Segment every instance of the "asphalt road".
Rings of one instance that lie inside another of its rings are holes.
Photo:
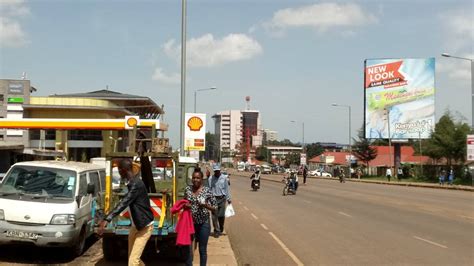
[[[239,265],[293,265],[297,264],[314,265],[474,265],[474,196],[472,192],[358,183],[354,182],[340,183],[333,180],[309,179],[306,186],[301,185],[296,195],[282,196],[283,184],[262,180],[262,189],[257,192],[250,191],[249,173],[236,173],[231,175],[231,186],[234,206],[237,215],[226,220],[226,228]]]

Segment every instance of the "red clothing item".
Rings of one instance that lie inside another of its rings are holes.
[[[189,203],[189,201],[184,199],[176,202],[171,209],[171,213],[174,214],[180,212],[178,217],[178,221],[175,229],[177,233],[177,238],[176,245],[181,245],[185,246],[187,245],[191,245],[191,235],[195,233],[191,210],[184,208],[185,204]]]

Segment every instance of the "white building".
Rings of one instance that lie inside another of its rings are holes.
[[[220,150],[226,150],[240,152],[239,148],[250,146],[251,149],[262,145],[263,137],[261,127],[261,120],[259,111],[255,110],[229,110],[225,111],[222,111],[212,116],[215,120],[215,133],[219,141]],[[250,149],[249,155],[255,151],[251,150]]]
[[[237,145],[239,144],[242,138],[242,127],[241,123],[242,119],[242,115],[240,110],[229,110],[225,111],[222,111],[211,117],[215,119],[215,133],[219,141],[220,150],[226,149],[231,150],[235,150]]]
[[[278,139],[278,132],[273,130],[268,129],[264,129],[263,132],[264,142],[271,141],[277,141]]]

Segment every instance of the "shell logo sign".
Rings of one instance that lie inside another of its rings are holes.
[[[125,129],[133,129],[134,127],[139,125],[139,117],[137,116],[125,116]]]
[[[204,124],[201,118],[196,116],[193,116],[188,120],[187,125],[191,131],[200,131]]]
[[[192,113],[186,113],[185,116],[185,150],[190,151],[205,151],[205,142],[206,120],[206,114]]]

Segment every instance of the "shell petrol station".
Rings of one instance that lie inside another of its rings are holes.
[[[8,80],[2,79],[0,83],[0,133],[0,156],[5,159],[0,162],[0,173],[5,173],[12,164],[21,161],[39,159],[52,159],[60,157],[75,161],[87,161],[94,157],[104,157],[107,151],[125,151],[131,144],[131,129],[135,126],[145,128],[155,127],[158,131],[164,132],[168,129],[167,125],[158,121],[165,111],[148,97],[126,94],[108,90],[101,90],[83,93],[43,96],[31,96],[36,89],[30,86],[30,80]]]

